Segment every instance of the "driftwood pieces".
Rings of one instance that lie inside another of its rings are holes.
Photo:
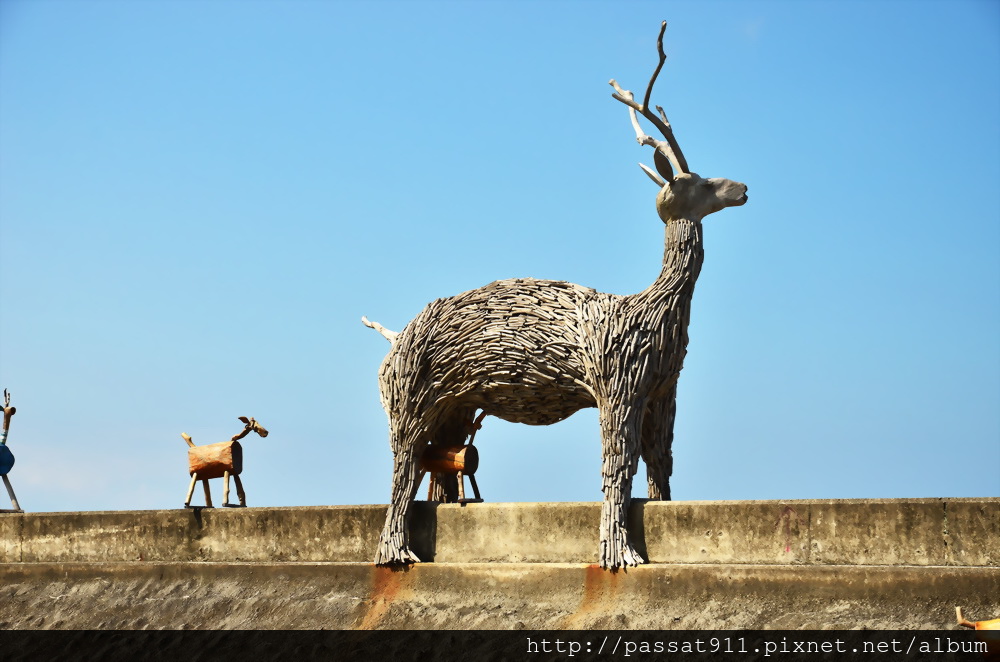
[[[246,507],[246,497],[240,477],[243,466],[243,454],[241,444],[237,441],[253,431],[265,438],[269,433],[254,418],[240,417],[245,426],[241,432],[233,436],[230,441],[200,446],[194,444],[190,435],[181,433],[188,446],[189,472],[191,479],[184,506],[189,508],[197,481],[202,480],[205,495],[206,507],[213,507],[208,479],[220,478],[224,479],[223,496],[223,507]],[[239,506],[229,503],[229,482],[231,476],[236,484]]]
[[[2,432],[0,432],[0,474],[12,505],[12,509],[6,510],[0,510],[0,512],[23,512],[18,502],[11,483],[7,475],[14,465],[14,456],[6,444],[11,420],[17,409],[10,405],[10,394],[5,388],[4,392],[3,423]]]

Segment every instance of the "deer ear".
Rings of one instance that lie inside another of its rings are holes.
[[[242,416],[237,420],[239,420],[245,424],[249,424],[249,421],[247,417]]]
[[[654,149],[654,164],[658,173],[663,177],[665,181],[670,182],[674,179],[673,171],[669,159],[658,149]]]
[[[651,169],[645,165],[639,162],[640,167],[644,172],[657,186],[661,188],[668,184],[662,179]]]

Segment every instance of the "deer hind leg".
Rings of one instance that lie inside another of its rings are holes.
[[[436,473],[433,488],[428,490],[429,500],[442,503],[455,503],[459,498],[459,489],[457,476],[453,474]]]
[[[639,457],[639,436],[645,407],[640,401],[630,407],[623,402],[615,403],[604,403],[599,406],[602,438],[602,488],[604,495],[601,514],[600,543],[600,563],[602,567],[611,569],[642,564],[644,561],[628,540],[627,517],[631,496],[632,480],[637,469]]]
[[[392,446],[394,455],[394,466],[392,483],[391,498],[384,527],[381,534],[375,558],[376,565],[402,564],[421,561],[408,547],[408,521],[412,506],[422,475],[419,464],[419,444],[422,440],[420,436],[410,431],[404,432],[394,419],[392,426],[393,430]]]
[[[666,397],[651,402],[647,407],[642,426],[641,455],[646,465],[648,495],[651,500],[660,500],[669,501],[671,497],[669,482],[672,472],[672,452],[673,432],[676,407],[676,388],[672,388]]]

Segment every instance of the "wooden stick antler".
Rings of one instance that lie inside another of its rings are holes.
[[[666,58],[663,48],[662,42],[667,23],[663,20],[657,41],[659,60],[647,87],[642,104],[636,103],[631,92],[621,88],[614,78],[608,82],[617,91],[611,95],[629,107],[630,115],[637,140],[642,145],[654,146],[654,161],[657,171],[668,181],[673,180],[674,170],[680,173],[690,172],[688,165],[674,136],[669,122],[662,107],[656,106],[659,117],[650,110],[649,105],[652,89]],[[664,137],[664,141],[656,139],[644,133],[637,119],[636,110],[640,113],[656,127]],[[647,166],[640,165],[648,176],[661,186],[665,183],[654,175]]]
[[[3,439],[5,439],[9,428],[11,418],[16,412],[16,408],[11,406],[10,405],[10,394],[6,388],[3,392],[4,400],[4,405],[2,409],[3,417]]]

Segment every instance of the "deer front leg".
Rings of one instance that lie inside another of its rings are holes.
[[[402,564],[421,561],[408,547],[408,521],[411,508],[422,476],[416,451],[418,444],[407,442],[398,447],[394,442],[394,467],[391,498],[384,527],[381,534],[374,564],[381,565]]]
[[[600,538],[600,565],[607,569],[638,565],[645,562],[628,540],[627,517],[631,496],[632,480],[637,468],[639,457],[639,435],[644,409],[643,403],[636,403],[630,406],[621,402],[600,405],[603,462],[602,472],[604,500],[602,504]]]
[[[648,495],[651,500],[660,500],[669,501],[671,497],[669,482],[672,472],[672,452],[673,432],[676,407],[676,386],[664,397],[650,402],[647,407],[642,426],[641,455],[646,466],[648,489]]]

